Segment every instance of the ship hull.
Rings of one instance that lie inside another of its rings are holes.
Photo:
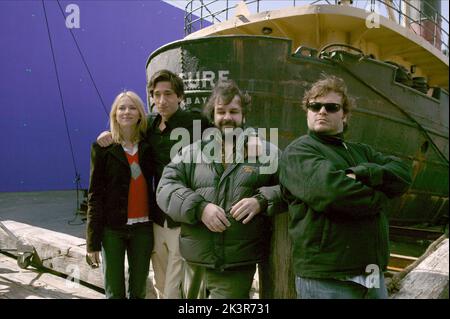
[[[214,84],[221,78],[233,79],[252,96],[253,105],[246,117],[247,123],[253,127],[264,128],[268,134],[271,128],[277,129],[278,137],[267,136],[283,150],[293,139],[306,133],[306,118],[300,104],[304,91],[324,73],[341,77],[346,81],[350,93],[356,100],[357,106],[352,115],[346,136],[348,140],[370,144],[380,152],[396,155],[406,161],[413,168],[413,184],[405,195],[393,201],[389,217],[392,225],[440,224],[448,218],[448,184],[448,93],[444,90],[436,90],[434,96],[430,96],[396,81],[397,68],[391,64],[343,51],[337,51],[323,58],[292,53],[292,42],[287,39],[262,36],[216,36],[170,43],[151,54],[147,63],[147,78],[160,69],[168,69],[182,75],[186,88],[185,102],[187,108],[200,110],[208,97]]]

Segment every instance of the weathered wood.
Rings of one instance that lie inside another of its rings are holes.
[[[448,298],[449,282],[449,239],[442,236],[428,248],[424,255],[411,265],[407,267],[404,272],[394,276],[388,289],[392,292],[391,299],[433,299]]]
[[[85,239],[80,238],[17,222],[13,221],[4,221],[3,224],[19,238],[22,242],[33,246],[36,250],[38,263],[44,267],[73,277],[77,279],[91,284],[100,288],[104,288],[104,281],[101,268],[92,269],[85,261],[86,249],[86,244]],[[16,246],[16,240],[4,232],[0,230],[0,249],[5,247],[12,248]],[[152,299],[156,298],[156,292],[153,285],[152,278],[152,271],[147,282],[147,298]],[[127,262],[125,259],[126,277],[128,277],[128,269]]]
[[[264,265],[260,268],[260,279],[261,287],[260,292],[261,298],[288,299],[292,299],[296,298],[295,285],[295,278],[293,270],[291,251],[292,247],[291,240],[288,234],[288,213],[283,213],[275,216],[273,220],[273,229],[271,241],[271,252],[268,263]]]
[[[34,247],[37,253],[39,263],[44,267],[69,275],[77,276],[79,280],[88,282],[98,287],[103,287],[103,277],[100,268],[93,269],[85,262],[86,246],[85,240],[80,238],[21,223],[10,221],[4,221],[3,224],[18,237],[21,241]],[[3,245],[10,247],[15,245],[15,240],[8,236],[3,236],[4,234],[0,231],[0,238]]]
[[[69,281],[63,278],[47,273],[40,272],[32,267],[25,269],[21,269],[16,265],[16,260],[10,257],[0,254],[0,299],[81,299],[100,299],[105,298],[103,294],[83,286],[78,283]]]

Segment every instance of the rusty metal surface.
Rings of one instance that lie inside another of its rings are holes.
[[[186,86],[186,107],[201,110],[215,82],[221,78],[231,78],[237,81],[238,85],[249,92],[253,100],[253,106],[247,116],[247,123],[258,128],[278,128],[278,145],[282,150],[295,138],[306,133],[306,118],[299,105],[305,89],[323,73],[332,74],[342,77],[348,85],[350,93],[356,100],[358,108],[353,112],[346,139],[369,144],[382,152],[399,156],[413,167],[413,184],[409,192],[402,197],[393,201],[390,216],[391,224],[408,225],[431,222],[437,223],[448,217],[448,118],[441,114],[448,114],[448,93],[442,89],[439,99],[431,97],[395,81],[396,68],[384,62],[353,55],[347,52],[339,52],[337,60],[291,55],[291,42],[286,39],[261,36],[219,36],[199,39],[178,41],[162,47],[150,55],[147,65],[147,79],[158,69],[166,68],[182,75]]]

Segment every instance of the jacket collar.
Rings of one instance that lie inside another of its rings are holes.
[[[168,121],[166,121],[166,129],[170,129],[175,128],[181,126],[182,122],[184,118],[184,114],[183,110],[179,107],[178,107],[177,111],[170,117]],[[158,113],[155,118],[155,119],[152,124],[153,124],[153,128],[154,128],[158,127],[162,120],[162,116]]]
[[[121,144],[113,143],[108,150],[110,153],[124,164],[128,166],[129,166],[128,160],[126,156],[125,152]],[[138,151],[139,161],[141,164],[141,157],[146,151],[148,147],[149,149],[149,144],[143,140],[139,142]]]
[[[124,151],[122,145],[115,143],[113,144],[112,144],[108,151],[116,158],[124,164],[127,165],[129,165]]]
[[[241,162],[247,160],[247,150],[248,136],[245,132],[246,129],[252,129],[251,127],[247,127],[243,126],[242,129],[243,130],[242,134],[238,135],[233,146],[233,158],[235,158],[236,162]],[[222,149],[223,153],[222,145],[224,137],[220,130],[216,126],[213,134],[206,134],[202,136],[201,145],[202,149],[207,144],[212,143],[211,148],[215,143],[216,148]],[[209,159],[215,162],[221,162],[222,159],[218,159],[214,160],[211,156]],[[242,151],[236,154],[236,150]]]
[[[233,163],[229,163],[225,169],[222,164],[223,158],[216,157],[220,154],[214,154],[214,157],[209,156],[209,154],[207,151],[206,155],[211,162],[216,172],[220,176],[220,182],[222,181],[236,169],[241,163],[245,163],[247,159],[247,134],[243,133],[238,136],[234,145],[233,146]],[[205,135],[202,139],[201,146],[201,150],[207,144],[211,143],[215,144],[216,150],[221,150],[222,153],[225,150],[222,148],[223,138],[224,138],[221,132],[217,129],[212,135]],[[242,127],[243,131],[250,127]],[[236,154],[237,149],[243,151]]]
[[[320,142],[328,144],[341,145],[343,144],[344,140],[344,135],[345,134],[341,133],[334,135],[327,135],[319,134],[313,131],[309,130],[308,131],[308,135],[314,139]]]

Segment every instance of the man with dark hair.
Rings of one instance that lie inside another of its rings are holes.
[[[215,110],[216,102],[219,98],[222,102],[222,104],[226,105],[230,103],[234,98],[239,99],[242,112],[243,121],[245,121],[246,114],[249,110],[251,103],[251,99],[249,95],[245,91],[245,93],[240,90],[235,83],[231,81],[223,81],[219,82],[213,91],[211,96],[208,100],[203,109],[203,116],[207,119],[212,123],[214,123]]]
[[[383,273],[386,269],[389,257],[387,207],[388,199],[399,196],[406,192],[411,183],[411,169],[397,157],[384,155],[365,144],[344,141],[343,133],[347,125],[353,103],[347,94],[347,89],[343,80],[334,76],[329,76],[314,83],[311,89],[305,93],[303,103],[307,118],[308,134],[293,141],[284,151],[280,163],[280,184],[283,196],[288,201],[290,219],[289,232],[293,240],[293,257],[297,294],[299,298],[388,298]]]
[[[170,154],[171,148],[180,141],[170,137],[173,130],[180,128],[186,129],[193,138],[193,120],[200,120],[202,129],[210,124],[200,115],[202,114],[180,109],[180,104],[184,97],[184,86],[181,78],[169,70],[159,70],[153,74],[148,83],[147,90],[156,107],[156,113],[151,113],[148,117],[147,139],[154,151],[155,172],[154,185],[158,184],[165,166],[171,161]],[[180,231],[179,224],[173,220],[156,206],[151,213],[153,219],[154,237],[154,247],[152,255],[152,263],[154,271],[155,285],[158,290],[160,298],[176,299],[181,297],[181,283],[183,272],[183,261],[179,252],[179,243],[178,239]],[[103,132],[96,140],[104,148],[112,143],[110,132]]]
[[[248,95],[242,93],[234,82],[230,80],[218,83],[215,88],[205,108],[205,114],[214,122],[215,128],[204,133],[204,138],[185,148],[166,167],[157,189],[157,204],[176,221],[181,223],[180,249],[182,255],[187,262],[183,290],[186,298],[248,298],[257,264],[265,259],[268,247],[269,231],[267,216],[281,209],[281,204],[277,174],[277,169],[264,171],[270,165],[277,165],[279,151],[274,145],[259,139],[260,153],[243,150],[238,145],[248,145],[250,139],[242,129],[245,121],[244,115],[250,100]],[[258,156],[263,153],[268,154],[263,150],[270,150],[269,161],[262,162]],[[207,150],[217,150],[219,154],[212,155]]]

